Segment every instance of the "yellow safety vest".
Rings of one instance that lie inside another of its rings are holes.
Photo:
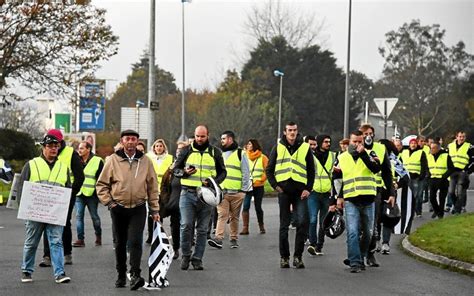
[[[458,149],[457,150],[456,140],[448,145],[449,154],[453,163],[453,164],[456,168],[463,169],[468,165],[469,161],[469,157],[468,152],[470,145],[471,144],[466,142]]]
[[[443,153],[435,160],[434,156],[431,154],[427,156],[429,170],[430,172],[431,178],[439,179],[442,178],[443,174],[447,172],[448,168],[448,153]]]
[[[82,186],[80,192],[76,195],[82,195],[88,197],[92,196],[95,190],[96,183],[97,181],[95,176],[99,168],[99,166],[102,161],[103,160],[99,157],[94,155],[88,162],[85,168],[84,169],[84,174],[85,178]]]
[[[263,174],[264,176],[263,158],[263,154],[257,158],[253,160],[253,161],[249,159],[249,161],[251,168],[252,180],[254,181],[258,180],[262,180]]]
[[[404,149],[401,156],[404,166],[408,171],[408,172],[413,173],[420,174],[421,172],[421,157],[424,152],[422,149],[415,151],[410,155],[410,153],[409,149]]]
[[[221,186],[223,189],[234,190],[241,190],[242,186],[242,180],[241,161],[238,156],[238,148],[231,153],[227,159],[224,159],[224,161],[227,173],[225,180],[222,182]]]
[[[286,147],[282,144],[278,142],[277,149],[277,156],[275,170],[275,177],[277,182],[281,182],[290,179],[300,183],[307,184],[307,177],[306,156],[310,148],[309,143],[302,143],[296,152],[291,155]]]
[[[3,159],[0,159],[0,168],[3,168],[4,167],[4,163],[5,163]]]
[[[376,188],[377,184],[375,179],[375,175],[369,170],[361,158],[358,158],[356,162],[354,160],[352,156],[348,152],[344,152],[338,156],[339,165],[343,175],[343,195],[344,199],[364,195],[370,195],[375,196],[377,192]]]
[[[386,153],[386,149],[384,145],[380,143],[376,142],[374,142],[373,145],[372,150],[368,150],[368,152],[374,151],[380,161],[380,166],[384,162],[384,158]],[[376,175],[375,173],[375,178],[377,185],[377,187],[385,187],[382,177],[382,173],[380,170]]]
[[[161,182],[164,175],[168,168],[172,165],[173,161],[173,156],[169,154],[166,155],[166,156],[163,160],[159,166],[156,159],[157,156],[153,153],[147,153],[146,155],[151,159],[153,164],[154,170],[157,176],[158,184],[158,188],[161,188]]]
[[[422,149],[425,153],[427,155],[431,154],[430,153],[430,147],[426,145],[425,144],[422,148]]]
[[[74,150],[72,147],[68,146],[66,146],[61,152],[58,156],[58,160],[65,164],[68,170],[70,175],[71,183],[75,182],[74,181],[74,175],[73,175],[71,167],[72,157]]]
[[[42,157],[37,157],[29,161],[30,171],[30,176],[29,181],[31,182],[47,184],[57,186],[65,187],[68,177],[68,171],[67,167],[60,161],[56,161],[52,169],[51,170],[47,163]]]
[[[333,166],[335,159],[335,152],[329,152],[328,158],[324,167],[316,157],[314,157],[316,169],[315,180],[313,187],[313,191],[320,193],[328,193],[331,189],[331,178],[330,174],[332,173]]]
[[[196,187],[202,186],[202,181],[210,177],[216,177],[217,174],[215,166],[215,161],[213,157],[210,153],[210,146],[204,151],[202,152],[196,149],[191,144],[191,152],[186,160],[185,167],[193,166],[197,169],[196,173],[187,177],[181,179],[181,185],[185,186]]]

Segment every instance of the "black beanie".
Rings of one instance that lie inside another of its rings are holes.
[[[316,138],[317,145],[318,147],[322,147],[322,144],[325,139],[329,139],[331,140],[330,136],[329,135],[321,134],[322,135],[318,135]]]

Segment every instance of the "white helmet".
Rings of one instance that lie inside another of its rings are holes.
[[[223,199],[223,193],[218,183],[211,177],[207,179],[208,182],[208,186],[204,186],[200,187],[197,188],[197,195],[200,200],[205,204],[215,207],[221,203]]]

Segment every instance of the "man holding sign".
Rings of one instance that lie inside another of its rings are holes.
[[[19,193],[20,203],[19,218],[25,219],[26,232],[23,253],[23,259],[21,267],[22,271],[22,276],[21,281],[25,283],[32,282],[32,274],[34,270],[34,265],[36,252],[43,230],[48,237],[54,274],[56,283],[66,283],[70,281],[70,277],[66,276],[64,269],[64,253],[62,237],[65,219],[61,219],[57,213],[49,209],[56,208],[56,203],[62,203],[48,197],[48,192],[57,192],[57,188],[71,187],[70,177],[67,166],[58,160],[58,152],[60,145],[59,140],[55,137],[50,135],[46,135],[41,143],[43,147],[41,156],[30,160],[24,167],[21,174]],[[40,198],[32,194],[31,188],[40,187],[37,191],[41,191],[41,186],[36,186],[24,182],[46,184],[47,190],[43,190],[44,195]],[[67,209],[69,202],[67,191],[63,203]],[[45,222],[49,220],[55,224]],[[21,191],[25,186],[25,192]],[[57,222],[60,220],[64,222]]]

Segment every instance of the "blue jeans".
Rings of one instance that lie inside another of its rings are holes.
[[[87,205],[92,221],[96,236],[101,236],[102,231],[101,228],[101,223],[100,218],[97,211],[98,207],[99,200],[98,200],[97,196],[86,197],[84,196],[78,196],[76,199],[76,218],[77,236],[79,240],[84,240],[84,220],[85,208]]]
[[[286,258],[290,257],[288,234],[290,219],[290,206],[293,206],[293,216],[296,227],[295,244],[294,257],[302,257],[305,242],[308,230],[308,216],[307,199],[301,200],[301,192],[297,192],[289,193],[283,192],[278,194],[278,196],[280,215],[279,244],[280,256]]]
[[[25,234],[25,239],[23,251],[23,261],[21,267],[23,272],[33,273],[34,269],[35,257],[38,245],[41,239],[43,231],[45,232],[49,242],[51,260],[55,277],[64,273],[64,253],[62,240],[63,230],[63,226],[56,225],[26,220],[25,225],[26,229]]]
[[[181,214],[180,239],[180,243],[183,257],[190,257],[191,255],[195,259],[202,260],[207,242],[207,233],[211,212],[211,207],[198,200],[195,191],[190,191],[187,189],[182,189],[181,192],[179,205]],[[196,229],[197,234],[194,252],[194,254],[192,254],[192,242],[194,234],[194,229]],[[193,226],[196,222],[196,227]]]
[[[417,215],[421,215],[422,211],[423,197],[423,191],[424,185],[426,181],[424,180],[414,179],[410,179],[410,181],[409,186],[412,192],[412,195],[415,201],[415,211]]]
[[[328,211],[329,205],[329,201],[330,193],[320,193],[312,191],[308,199],[309,223],[309,238],[310,244],[319,248],[323,248],[325,234],[323,228],[323,222],[326,215]],[[318,213],[319,215],[319,228],[318,225]]]
[[[345,210],[345,217],[347,236],[347,240],[348,258],[350,262],[350,266],[362,266],[364,262],[363,258],[367,256],[368,250],[374,227],[374,212],[375,206],[373,202],[368,205],[357,205],[346,199],[344,206]],[[361,233],[360,240],[358,239]]]

